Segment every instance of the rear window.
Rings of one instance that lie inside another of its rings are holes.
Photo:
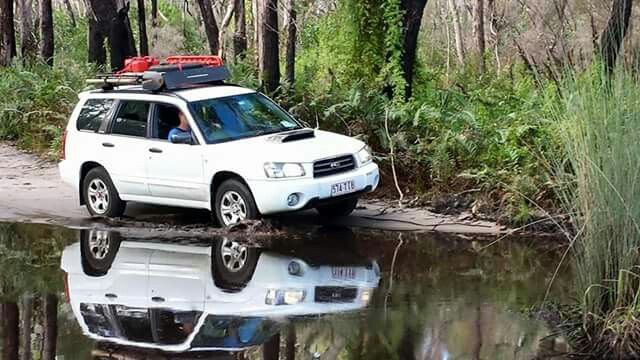
[[[114,101],[113,99],[89,99],[83,106],[77,120],[76,125],[78,130],[93,131],[97,131],[100,127],[102,123],[112,106]]]

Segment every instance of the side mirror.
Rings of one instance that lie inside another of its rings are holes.
[[[189,144],[189,145],[193,144],[191,132],[184,132],[176,134],[172,135],[170,139],[171,143],[178,144]]]

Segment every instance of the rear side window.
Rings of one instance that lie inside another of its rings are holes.
[[[136,101],[121,101],[122,105],[118,111],[114,121],[113,120],[112,134],[116,134],[140,137],[146,137],[147,122],[150,104],[146,102]]]
[[[114,102],[114,99],[89,99],[84,104],[76,122],[76,126],[78,130],[97,131],[106,117]]]

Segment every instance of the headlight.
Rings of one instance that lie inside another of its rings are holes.
[[[265,300],[265,304],[270,305],[292,305],[297,304],[304,300],[305,296],[305,291],[298,289],[269,289],[266,296]]]
[[[360,150],[357,154],[360,164],[363,165],[368,163],[372,161],[371,148],[370,150],[369,146],[366,146]]]
[[[298,177],[305,176],[305,171],[302,165],[298,163],[270,163],[264,163],[264,170],[267,177],[272,178]]]

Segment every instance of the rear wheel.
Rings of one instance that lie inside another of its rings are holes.
[[[87,209],[91,215],[95,216],[118,217],[123,215],[126,206],[126,203],[120,199],[118,192],[112,182],[110,177],[105,169],[101,167],[96,167],[88,172],[83,181],[83,194]]]
[[[214,275],[214,280],[217,286],[230,290],[242,289],[251,279],[257,263],[258,255],[257,249],[226,238],[217,242],[212,255],[213,259],[212,263],[213,267],[212,272]]]
[[[230,179],[223,182],[216,191],[215,202],[215,215],[218,221],[221,226],[229,226],[248,219],[256,219],[259,214],[253,197],[247,186],[243,183],[235,179]]]
[[[316,207],[316,209],[320,215],[328,217],[341,217],[350,215],[356,208],[358,202],[358,198],[352,198],[329,204],[321,206]]]

